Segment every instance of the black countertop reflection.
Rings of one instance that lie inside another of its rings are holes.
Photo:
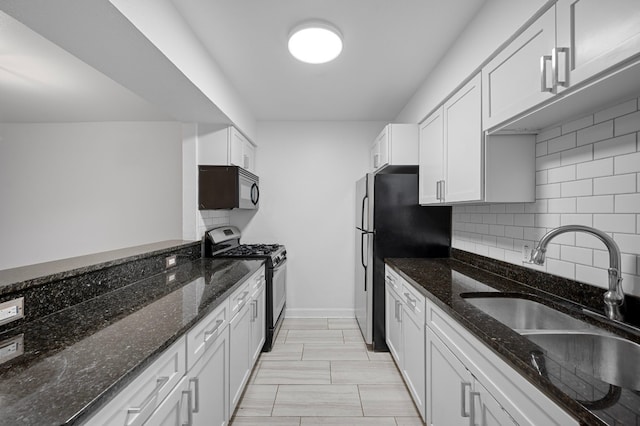
[[[640,336],[581,313],[581,300],[567,300],[530,286],[511,280],[451,258],[443,259],[384,259],[388,264],[427,298],[450,315],[544,393],[575,417],[583,425],[640,425],[640,391],[631,389],[614,389],[608,384],[546,356],[546,372],[542,376],[531,364],[532,351],[540,351],[540,347],[470,304],[460,295],[471,292],[484,292],[489,297],[497,292],[515,295],[542,303],[640,344]]]
[[[0,334],[0,347],[4,354],[0,369],[0,425],[47,425],[74,424],[83,420],[111,399],[115,394],[129,383],[164,350],[223,301],[254,272],[264,264],[258,260],[247,261],[228,259],[201,259],[182,264],[163,273],[144,279]],[[12,358],[8,353],[17,348],[22,341],[24,354]]]

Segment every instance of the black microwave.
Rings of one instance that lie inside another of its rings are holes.
[[[218,166],[200,165],[199,169],[198,192],[199,193],[198,202],[199,210],[226,209],[258,209],[260,196],[259,185],[259,177],[238,166]]]

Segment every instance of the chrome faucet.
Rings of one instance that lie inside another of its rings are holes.
[[[610,263],[608,271],[609,285],[608,291],[604,294],[605,312],[610,319],[619,321],[623,320],[622,308],[624,301],[624,294],[622,289],[621,264],[621,257],[620,250],[616,242],[606,233],[591,227],[579,225],[566,225],[554,229],[545,234],[541,239],[538,245],[531,253],[531,262],[540,265],[544,264],[546,251],[550,240],[559,235],[568,232],[584,232],[592,235],[603,241],[609,252],[609,259]]]

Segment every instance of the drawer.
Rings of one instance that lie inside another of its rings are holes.
[[[133,426],[142,425],[169,394],[185,375],[186,371],[186,362],[185,337],[183,336],[163,353],[148,367],[144,370],[127,386],[119,393],[105,406],[89,419],[85,424],[117,425]]]
[[[252,280],[251,278],[247,280],[237,289],[234,292],[229,298],[230,307],[229,308],[230,318],[233,318],[242,308],[247,302],[250,298]]]
[[[395,291],[399,296],[402,291],[402,278],[389,266],[385,264],[385,281],[386,285],[390,287],[390,289]]]
[[[225,330],[231,318],[230,316],[229,299],[225,299],[215,310],[202,320],[197,323],[187,334],[187,339],[186,343],[187,349],[187,368],[189,371],[206,351],[207,347]]]
[[[424,296],[417,291],[413,286],[403,279],[402,282],[402,291],[400,296],[406,311],[414,317],[416,321],[424,325],[425,323],[426,300]]]
[[[254,294],[256,289],[257,290],[264,286],[266,282],[266,271],[264,266],[257,271],[253,274],[249,281],[250,281],[251,289],[251,293]]]

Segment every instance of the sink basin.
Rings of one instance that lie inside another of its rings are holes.
[[[556,310],[545,305],[528,299],[513,297],[474,297],[466,296],[465,301],[486,313],[498,321],[518,332],[530,330],[598,330],[598,328]]]
[[[640,345],[622,338],[611,335],[596,334],[588,332],[575,332],[563,333],[550,332],[524,334],[528,339],[546,351],[545,355],[563,365],[573,366],[578,370],[592,377],[613,385],[632,390],[640,391]]]

